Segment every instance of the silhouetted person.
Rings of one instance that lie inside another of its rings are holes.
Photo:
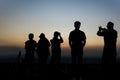
[[[117,56],[116,48],[117,36],[117,32],[118,31],[114,30],[113,26],[114,28],[114,23],[110,22],[108,22],[107,27],[106,25],[107,29],[100,27],[99,26],[99,31],[97,33],[98,36],[103,36],[104,38],[104,46],[102,58],[102,64],[112,64],[116,63],[116,54]]]
[[[52,44],[51,49],[52,47],[52,52],[51,63],[54,64],[59,64],[61,60],[61,49],[60,44],[63,43],[63,40],[59,32],[55,31],[57,32],[54,32],[54,36],[53,39],[49,40],[51,41],[51,46]]]
[[[69,40],[69,44],[71,48],[72,62],[72,64],[78,64],[76,63],[81,64],[82,64],[83,56],[83,49],[86,43],[86,36],[84,32],[80,30],[79,29],[81,25],[82,24],[78,21],[77,20],[74,24],[75,30],[74,29],[71,33],[70,31]]]
[[[30,33],[28,37],[29,37],[29,41],[28,39],[25,43],[25,50],[26,52],[25,57],[25,61],[28,63],[33,63],[34,61],[34,55],[35,49],[37,44],[35,40],[33,40],[34,36],[34,34]]]
[[[48,57],[50,54],[49,50],[50,44],[47,38],[46,38],[44,33],[41,33],[39,37],[40,39],[38,42],[37,46],[37,50],[39,62],[41,64],[47,64]]]
[[[84,32],[80,30],[79,29],[81,25],[82,24],[78,21],[75,21],[74,24],[75,30],[71,31],[69,37],[69,44],[71,48],[72,62],[72,64],[82,64],[83,62],[83,49],[86,43],[86,36]],[[78,66],[80,67],[76,66],[73,65],[72,68],[74,75],[76,79],[77,80],[79,80],[82,73],[82,65]]]
[[[47,64],[48,58],[50,54],[49,50],[50,44],[50,43],[47,38],[46,38],[44,33],[41,33],[39,37],[40,38],[37,44],[37,48],[38,62],[38,70],[37,70],[39,75],[39,79],[42,80],[46,80],[45,77],[46,79],[47,69],[47,65],[44,64]]]
[[[25,66],[24,66],[27,71],[27,75],[31,76],[30,75],[32,75],[32,70],[33,70],[33,63],[34,63],[34,52],[35,52],[35,49],[37,44],[36,41],[32,39],[34,38],[34,34],[33,33],[31,33],[28,36],[29,37],[29,40],[26,41],[25,43],[25,51],[26,51],[26,54],[25,54],[24,64]],[[29,74],[31,74],[29,75]]]
[[[106,27],[108,28],[106,29],[107,28],[102,28],[100,25],[99,30],[97,33],[98,36],[102,36],[104,39],[104,45],[102,59],[102,64],[115,64],[116,62],[116,58],[117,54],[116,49],[117,36],[117,32],[118,31],[114,30],[114,23],[110,22],[108,22]],[[102,65],[103,73],[104,76],[103,76],[105,80],[110,79],[115,79],[115,78],[114,74],[116,70],[115,67],[104,65]]]

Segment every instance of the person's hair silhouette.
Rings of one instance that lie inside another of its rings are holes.
[[[107,28],[103,28],[100,26],[98,31],[97,34],[99,36],[103,36],[104,38],[104,46],[102,58],[102,64],[112,64],[116,63],[116,54],[117,56],[116,48],[117,36],[117,32],[118,31],[114,30],[114,23],[112,22],[108,22],[106,27],[108,28],[106,29]]]
[[[81,64],[82,64],[83,56],[83,49],[86,43],[86,36],[84,32],[80,30],[79,29],[81,25],[82,24],[78,21],[74,22],[74,24],[75,30],[71,31],[69,37],[69,44],[71,48],[72,62],[72,64],[78,64],[76,63]]]
[[[50,40],[52,45],[51,47],[52,49],[52,55],[51,60],[51,64],[59,64],[61,60],[61,48],[60,44],[63,43],[63,40],[60,33],[56,31],[55,33],[54,31],[54,35],[53,39]]]
[[[50,43],[47,38],[46,38],[44,33],[41,33],[39,37],[40,39],[37,44],[37,48],[38,58],[40,64],[47,64],[48,57],[50,54],[49,50],[50,44]]]

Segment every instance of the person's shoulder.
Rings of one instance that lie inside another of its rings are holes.
[[[71,33],[75,32],[75,30],[73,30],[69,33]]]
[[[52,40],[54,39],[50,39],[50,42],[54,41]]]
[[[45,40],[45,41],[49,41],[46,37]]]
[[[24,42],[27,43],[30,41],[28,40],[26,41]]]
[[[113,31],[117,33],[117,30],[113,29],[115,30]]]
[[[80,30],[81,33],[85,34],[84,31]]]
[[[33,41],[34,43],[38,43],[34,40]]]
[[[31,40],[27,42],[34,43],[38,43],[34,40]]]
[[[74,30],[73,30],[69,33],[72,34],[74,34],[78,31]]]

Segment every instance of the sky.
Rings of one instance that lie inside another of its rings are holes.
[[[102,52],[102,48],[104,44],[103,42],[103,38],[102,37],[98,37],[96,34],[98,30],[98,26],[106,27],[107,23],[111,21],[115,24],[115,28],[118,32],[118,39],[117,46],[119,53],[120,47],[120,34],[119,36],[120,28],[120,0],[0,0],[0,50],[0,54],[4,53],[4,51],[14,51],[10,49],[7,48],[9,47],[13,47],[24,48],[24,42],[29,39],[28,38],[28,34],[30,33],[34,33],[34,39],[38,42],[40,33],[45,33],[46,37],[50,40],[53,36],[54,31],[59,31],[64,40],[64,42],[61,46],[64,52],[65,52],[65,50],[69,52],[69,48],[68,39],[70,31],[74,30],[74,22],[76,21],[80,21],[81,23],[81,27],[80,29],[85,32],[87,38],[87,42],[85,47],[85,51],[89,53],[89,50],[97,51],[93,53],[95,53],[97,56],[96,52],[101,51],[100,53]]]

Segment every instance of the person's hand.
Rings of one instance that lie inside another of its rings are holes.
[[[59,33],[59,36],[61,36],[61,33]]]
[[[103,30],[102,29],[102,26],[99,26],[99,31]]]
[[[58,35],[61,36],[61,34],[62,33],[58,32]]]

